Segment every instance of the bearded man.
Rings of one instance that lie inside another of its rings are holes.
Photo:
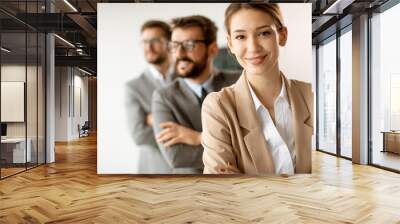
[[[153,127],[158,145],[165,159],[173,170],[173,173],[190,174],[202,173],[204,165],[202,161],[203,149],[201,142],[201,134],[202,130],[201,117],[201,106],[204,99],[208,93],[220,90],[222,88],[234,84],[239,77],[239,73],[230,73],[216,70],[213,66],[213,61],[218,52],[218,47],[216,42],[217,28],[211,20],[203,16],[196,15],[172,19],[172,29],[171,40],[169,44],[169,48],[174,64],[175,73],[179,78],[164,87],[157,90],[153,93],[152,103]]]

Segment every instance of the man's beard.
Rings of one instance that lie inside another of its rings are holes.
[[[187,57],[184,57],[176,59],[175,66],[174,65],[175,74],[177,74],[182,77],[187,78],[195,78],[201,75],[201,74],[206,68],[207,67],[208,55],[206,54],[203,59],[199,62],[197,63],[195,62],[191,59]],[[184,61],[189,62],[193,64],[193,67],[189,70],[187,71],[183,74],[179,72],[178,68],[177,68],[180,61]]]
[[[151,60],[148,60],[148,63],[155,65],[159,65],[163,63],[164,63],[167,58],[167,56],[162,55],[158,55],[157,57]]]

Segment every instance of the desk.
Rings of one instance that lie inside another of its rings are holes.
[[[25,138],[7,138],[5,139],[1,139],[1,159],[3,159],[8,163],[20,163],[31,162],[31,148],[32,142],[30,138],[27,138],[26,141],[28,143],[26,149],[26,153],[25,150]]]
[[[398,154],[400,154],[400,131],[385,131],[380,133],[383,133],[383,152],[390,152]]]

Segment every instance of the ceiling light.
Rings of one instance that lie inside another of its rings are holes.
[[[79,70],[84,73],[90,75],[88,76],[92,76],[92,74],[87,71],[82,69],[78,67],[78,71]]]
[[[337,0],[331,4],[328,8],[324,10],[322,14],[342,14],[344,9],[346,8],[356,0]]]
[[[53,35],[68,45],[74,48],[75,48],[75,45],[74,45],[65,39],[60,36],[56,34]]]
[[[64,0],[64,1],[73,11],[78,12],[78,10],[69,2],[67,1],[69,0]]]
[[[4,47],[1,47],[1,51],[3,51],[7,53],[10,53],[12,51]]]

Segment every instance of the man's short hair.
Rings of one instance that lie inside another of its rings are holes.
[[[158,20],[151,20],[144,23],[141,28],[141,34],[145,29],[154,28],[158,28],[162,29],[164,33],[167,40],[170,40],[171,36],[171,29],[169,25],[165,22]]]
[[[199,27],[202,31],[206,45],[208,45],[216,41],[218,28],[216,27],[215,23],[208,18],[200,15],[194,15],[192,16],[188,16],[184,17],[174,18],[171,23],[172,29],[173,30],[177,28],[182,28]]]

